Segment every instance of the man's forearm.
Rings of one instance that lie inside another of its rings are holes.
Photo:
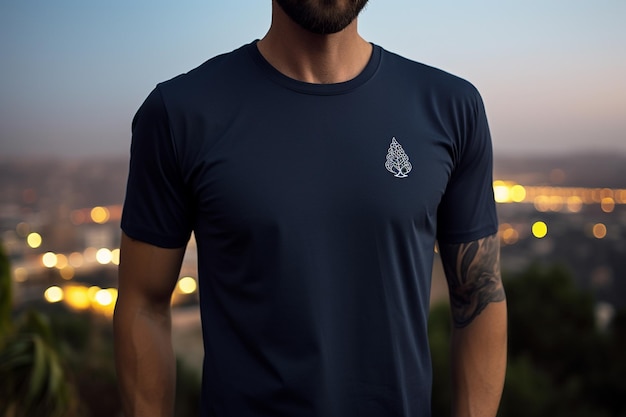
[[[495,417],[503,389],[506,365],[507,337],[507,311],[505,294],[500,274],[499,257],[499,239],[496,234],[475,241],[457,244],[440,245],[440,251],[449,289],[453,322],[454,327],[452,337],[452,382],[453,386],[452,413],[453,417]]]
[[[452,333],[451,350],[452,388],[453,386],[452,417],[495,417],[497,412],[503,388],[506,368],[507,348],[507,334],[506,301],[489,304],[468,326],[461,328],[455,327]]]
[[[144,309],[120,299],[117,305],[114,319],[115,337],[116,365],[121,394],[122,406],[126,417],[172,417],[175,394],[175,360],[171,340],[171,321],[168,306],[159,310]]]

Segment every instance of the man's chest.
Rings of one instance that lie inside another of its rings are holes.
[[[334,109],[305,109],[278,118],[250,117],[238,119],[221,132],[219,138],[208,137],[204,140],[212,146],[200,147],[189,177],[189,185],[197,205],[198,222],[220,222],[226,229],[244,230],[261,225],[282,224],[286,227],[308,221],[322,226],[357,217],[370,222],[423,222],[435,218],[437,207],[445,190],[453,165],[450,139],[432,123],[424,123],[424,117],[396,112],[362,114]]]

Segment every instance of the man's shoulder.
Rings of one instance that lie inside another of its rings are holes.
[[[432,92],[438,92],[444,94],[451,94],[454,96],[475,96],[479,95],[478,91],[475,86],[471,82],[464,78],[440,68],[426,64],[387,50],[382,49],[385,62],[390,70],[396,73],[396,76],[401,77],[411,83],[415,83],[428,88]]]
[[[158,84],[158,87],[168,95],[186,95],[195,91],[206,90],[206,88],[215,88],[231,82],[241,79],[241,73],[245,71],[249,66],[249,54],[248,50],[253,44],[246,44],[232,51],[214,56],[201,64],[187,72],[174,77]]]

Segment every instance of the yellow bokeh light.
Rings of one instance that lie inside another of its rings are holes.
[[[540,239],[545,237],[546,236],[548,232],[548,228],[546,223],[542,221],[536,221],[532,226],[532,233],[535,237]]]
[[[510,196],[510,191],[508,185],[503,181],[498,180],[493,183],[494,198],[497,203],[505,203],[511,201]]]
[[[552,211],[556,212],[560,211],[563,207],[563,200],[562,196],[554,195],[549,197],[549,209]]]
[[[527,193],[525,187],[522,186],[518,184],[517,184],[510,188],[510,196],[512,201],[518,203],[522,202],[525,200]]]
[[[538,195],[534,200],[534,205],[537,211],[544,212],[548,211],[550,208],[550,199],[548,196],[544,195]]]
[[[606,213],[610,213],[614,211],[615,207],[615,202],[613,198],[611,197],[603,197],[601,201],[601,207],[602,211]]]
[[[601,223],[598,223],[593,226],[592,231],[594,237],[598,239],[602,239],[606,237],[607,233],[607,229],[605,225]]]
[[[42,262],[44,266],[48,268],[52,268],[56,266],[57,262],[57,255],[52,252],[48,252],[42,255]]]
[[[110,250],[106,248],[100,248],[96,253],[96,260],[99,264],[104,265],[105,265],[110,263],[112,259],[112,255],[111,250]]]
[[[108,317],[112,316],[114,311],[117,298],[117,289],[113,288],[107,289],[100,289],[95,293],[94,297],[94,301],[92,307],[97,311],[103,314]]]
[[[569,211],[573,213],[577,213],[581,211],[583,203],[583,201],[580,197],[576,196],[570,196],[572,197],[568,197],[566,202],[568,211]]]
[[[61,269],[60,272],[61,277],[66,280],[70,280],[74,278],[75,274],[75,271],[73,267],[68,265],[64,268]]]
[[[26,241],[27,241],[28,246],[34,249],[40,247],[42,243],[42,238],[40,234],[38,233],[33,232],[33,233],[28,234]]]
[[[106,306],[112,303],[113,301],[111,294],[106,290],[105,289],[101,289],[96,293],[95,298],[96,302],[102,306]]]
[[[501,236],[502,240],[505,244],[510,245],[517,243],[519,239],[519,233],[514,228],[510,227],[506,228],[501,232]]]
[[[195,292],[197,288],[197,284],[195,279],[191,277],[182,277],[178,282],[178,288],[181,293],[186,294],[191,294]]]
[[[60,270],[68,266],[69,262],[67,257],[65,255],[61,254],[57,254],[56,257],[56,262],[55,267]]]
[[[97,206],[92,209],[90,213],[91,218],[93,222],[100,224],[104,224],[105,223],[109,220],[110,216],[109,210],[105,207]]]
[[[101,289],[100,287],[96,286],[92,286],[88,288],[87,293],[89,298],[91,302],[96,302],[96,295]]]
[[[110,306],[114,304],[117,298],[117,289],[102,289],[98,290],[95,294],[95,302],[101,306],[105,307]]]
[[[119,265],[120,261],[120,249],[118,248],[111,250],[111,263],[115,265]]]
[[[63,289],[57,286],[52,286],[45,290],[44,295],[44,297],[48,303],[56,303],[62,301],[64,297],[64,294]]]
[[[91,304],[88,294],[88,289],[83,286],[69,286],[65,288],[65,294],[64,299],[66,303],[72,308],[76,310],[85,310],[89,308]]]

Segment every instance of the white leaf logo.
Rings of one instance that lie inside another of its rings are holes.
[[[407,155],[402,147],[393,136],[386,158],[385,167],[389,172],[393,173],[396,178],[406,178],[412,169],[412,166]]]

